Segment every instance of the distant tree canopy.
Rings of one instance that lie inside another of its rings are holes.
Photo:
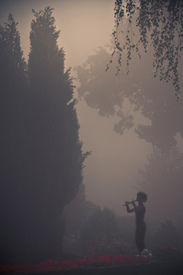
[[[110,57],[109,49],[99,48],[93,55],[89,56],[86,62],[81,66],[77,66],[77,74],[80,85],[77,90],[79,99],[84,99],[90,108],[98,109],[100,115],[108,117],[112,116],[116,116],[116,122],[114,126],[114,131],[119,134],[123,134],[127,130],[133,129],[140,139],[144,139],[162,151],[166,151],[177,144],[176,136],[179,132],[183,138],[183,129],[182,125],[183,107],[181,101],[174,100],[174,96],[169,89],[171,84],[162,82],[152,76],[152,70],[149,65],[152,61],[153,57],[149,54],[146,58],[139,60],[134,58],[131,62],[131,72],[126,76],[125,72],[126,68],[121,66],[121,71],[119,76],[115,76],[116,67],[118,63],[117,57],[115,55],[109,71],[105,72],[105,66]],[[126,60],[123,55],[122,59],[123,65]],[[182,79],[180,79],[180,83],[183,84]],[[113,44],[109,46],[112,48]]]
[[[118,57],[118,61],[117,72],[119,72],[122,64],[122,55],[126,53],[126,63],[128,66],[132,57],[132,52],[136,52],[140,57],[141,55],[140,50],[142,45],[146,53],[150,50],[150,45],[154,50],[154,57],[153,64],[154,76],[159,75],[160,80],[171,81],[174,87],[177,100],[180,96],[179,73],[179,62],[183,45],[183,2],[180,0],[138,0],[140,1],[132,0],[128,0],[124,1],[120,0],[115,0],[115,10],[114,14],[115,18],[115,26],[113,34],[115,43],[113,50],[112,57],[115,53]],[[124,30],[125,26],[128,29]],[[124,18],[126,22],[124,25]],[[107,67],[108,70],[109,65]]]
[[[176,137],[178,133],[183,137],[183,129],[181,119],[183,112],[182,101],[176,102],[174,93],[179,98],[181,94],[180,89],[183,85],[182,78],[178,75],[183,69],[181,55],[183,44],[183,2],[178,0],[173,1],[171,0],[140,1],[130,0],[124,1],[120,0],[115,2],[115,27],[111,41],[108,48],[99,48],[96,53],[89,57],[83,65],[77,67],[78,79],[81,85],[78,89],[78,94],[80,99],[84,99],[89,106],[98,110],[100,115],[108,117],[114,115],[117,117],[114,129],[118,134],[123,134],[125,130],[133,129],[138,134],[139,138],[147,141],[164,152],[169,149],[177,144]],[[139,120],[139,114],[144,115]],[[173,94],[171,90],[176,90]]]
[[[82,180],[83,163],[88,153],[82,153],[82,143],[79,138],[79,126],[73,96],[73,86],[69,72],[64,70],[64,50],[58,48],[57,41],[59,34],[55,26],[55,20],[52,15],[53,9],[48,7],[38,12],[33,11],[35,19],[31,22],[30,42],[31,46],[27,67],[20,47],[20,37],[13,18],[10,14],[6,25],[0,28],[0,47],[1,109],[0,123],[1,131],[1,154],[0,158],[1,168],[0,180],[1,184],[0,189],[0,215],[3,225],[0,230],[1,254],[2,264],[9,261],[20,262],[39,262],[46,259],[58,258],[61,252],[63,233],[63,223],[59,218],[62,214],[64,206],[73,200],[76,195]]]

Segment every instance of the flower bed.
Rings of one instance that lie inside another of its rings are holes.
[[[36,265],[30,264],[7,265],[0,265],[0,273],[23,273],[46,271],[50,271],[61,270],[70,269],[89,268],[93,267],[114,266],[124,264],[130,264],[146,262],[150,262],[151,258],[140,256],[135,256],[113,255],[108,255],[106,256],[94,257],[90,257],[81,259],[71,260],[56,261],[50,259],[46,261]]]

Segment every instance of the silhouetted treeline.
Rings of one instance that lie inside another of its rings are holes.
[[[33,11],[35,17],[31,24],[30,41],[30,50],[28,66],[24,60],[20,45],[20,36],[15,22],[12,15],[9,15],[7,23],[0,27],[0,111],[1,149],[0,160],[1,164],[0,183],[0,217],[1,221],[0,234],[0,263],[7,263],[39,262],[46,259],[58,259],[62,252],[62,241],[64,230],[62,218],[63,207],[76,197],[79,186],[82,181],[82,173],[83,163],[87,153],[82,153],[82,143],[78,137],[79,126],[73,98],[73,87],[69,72],[64,70],[64,50],[58,48],[57,41],[59,33],[56,29],[52,8],[48,7],[39,12]]]

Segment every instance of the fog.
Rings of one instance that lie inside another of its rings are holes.
[[[169,109],[165,111],[166,120],[163,113],[162,118],[153,121],[142,115],[141,111],[147,109],[142,107],[135,111],[127,96],[123,104],[123,109],[128,114],[134,116],[135,126],[125,130],[122,135],[114,131],[114,126],[119,120],[120,108],[116,103],[114,115],[100,116],[100,108],[90,108],[83,96],[79,97],[79,89],[82,85],[79,80],[77,73],[78,66],[84,66],[90,56],[95,56],[97,50],[103,47],[109,55],[109,46],[114,25],[114,0],[15,0],[0,0],[0,26],[6,21],[10,12],[18,24],[18,29],[20,33],[21,45],[26,61],[28,60],[30,48],[29,35],[31,29],[30,25],[33,18],[32,9],[38,11],[48,6],[54,7],[53,15],[56,21],[56,28],[61,31],[58,41],[58,46],[63,48],[65,55],[65,70],[71,67],[71,74],[75,86],[74,91],[74,96],[77,100],[76,108],[80,127],[79,132],[80,139],[83,143],[83,152],[90,151],[91,155],[84,161],[83,178],[86,200],[92,202],[102,208],[106,207],[113,209],[115,213],[121,216],[127,216],[126,208],[122,206],[125,202],[136,198],[137,191],[152,191],[148,193],[147,210],[147,218],[156,224],[174,218],[175,223],[182,227],[182,206],[181,202],[183,193],[181,172],[179,168],[182,164],[182,158],[183,144],[181,123],[182,107],[173,103]],[[131,81],[134,90],[137,81],[145,89],[149,94],[157,89],[164,91],[173,87],[164,84],[160,84],[159,80],[144,76],[145,72],[154,71],[147,66],[152,62],[152,52],[150,56],[141,61],[132,60],[132,71],[128,81],[123,84],[125,68],[115,79],[124,89],[131,89]],[[154,132],[145,138],[139,138],[135,127],[140,124],[153,126]],[[163,98],[160,105],[161,110],[175,99],[172,91],[164,105]],[[165,148],[172,144],[170,151],[165,149],[164,156],[160,151],[158,141],[152,139],[160,134],[160,147]],[[175,172],[168,174],[174,163],[173,155],[176,155]],[[165,128],[161,137],[161,128],[157,122],[162,119]],[[102,66],[105,72],[107,64],[105,60]],[[150,182],[145,185],[148,174]],[[140,98],[142,105],[146,106],[145,102]],[[175,188],[172,187],[171,182],[175,182]],[[157,205],[153,200],[157,198]],[[173,193],[174,199],[170,201]],[[149,164],[153,165],[148,170]],[[163,205],[158,205],[161,200]],[[152,101],[150,96],[148,103]],[[170,111],[172,107],[172,119]],[[177,112],[175,106],[179,107]],[[153,204],[156,206],[153,211]],[[107,81],[105,86],[107,91]],[[160,170],[156,177],[158,169]],[[161,183],[159,187],[157,182]]]
[[[134,179],[138,173],[138,169],[143,167],[147,154],[151,152],[151,145],[144,141],[139,140],[132,130],[122,136],[115,134],[113,129],[115,118],[110,118],[100,117],[97,111],[89,108],[85,102],[82,101],[77,103],[77,108],[80,127],[80,137],[84,144],[84,150],[92,151],[92,155],[86,160],[84,171],[84,183],[86,187],[86,198],[103,207],[105,206],[113,209],[119,214],[124,214],[124,209],[121,207],[125,200],[130,200],[136,197],[136,191],[134,188],[135,184]],[[59,41],[59,46],[64,48],[66,56],[66,69],[72,66],[72,75],[75,76],[74,67],[83,64],[89,55],[93,54],[99,46],[105,46],[109,42],[114,24],[114,18],[113,14],[114,0],[96,1],[53,1],[23,1],[1,1],[0,17],[2,22],[6,21],[8,13],[12,13],[17,22],[21,37],[21,43],[25,58],[27,58],[29,51],[29,41],[30,23],[33,18],[32,9],[39,10],[49,5],[55,9],[53,14],[56,20],[57,30],[61,30]]]

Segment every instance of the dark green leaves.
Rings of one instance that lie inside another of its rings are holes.
[[[179,0],[171,1],[173,0],[150,0],[152,1],[142,0],[138,2],[134,0],[129,0],[125,1],[116,1],[114,10],[115,24],[113,34],[115,44],[114,49],[113,58],[114,52],[118,57],[117,75],[119,73],[121,65],[121,54],[126,54],[126,65],[129,66],[132,52],[135,49],[140,58],[140,47],[143,46],[145,52],[147,52],[149,46],[153,48],[154,52],[154,59],[153,66],[155,70],[154,76],[159,75],[160,80],[172,81],[177,99],[179,99],[180,90],[178,69],[179,61],[183,47],[183,3]],[[125,23],[127,27],[126,36],[124,38],[124,31]]]

